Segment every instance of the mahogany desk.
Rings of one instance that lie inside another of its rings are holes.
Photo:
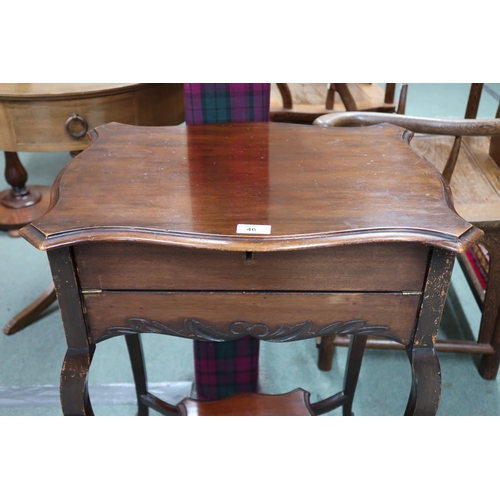
[[[92,415],[86,380],[96,343],[123,334],[132,343],[146,332],[204,340],[227,340],[249,334],[263,340],[278,342],[341,333],[352,334],[355,356],[349,360],[345,390],[325,402],[304,403],[312,413],[323,413],[344,404],[344,414],[349,414],[367,334],[393,339],[405,346],[411,366],[413,383],[405,414],[432,415],[437,411],[441,391],[440,369],[434,346],[456,252],[463,252],[481,237],[482,232],[458,216],[452,208],[450,194],[437,171],[407,145],[411,134],[391,125],[356,128],[320,129],[308,126],[273,123],[250,123],[161,127],[137,127],[111,123],[91,131],[92,145],[63,168],[53,187],[49,212],[21,230],[21,235],[38,248],[48,252],[68,345],[61,376],[61,400],[64,414]],[[141,411],[146,406],[162,408],[147,392],[140,352],[131,350]]]

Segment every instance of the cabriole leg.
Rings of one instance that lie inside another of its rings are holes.
[[[412,372],[412,384],[409,398],[405,413],[406,416],[432,416],[436,414],[440,400],[441,390],[441,374],[439,362],[437,355],[433,347],[419,348],[408,347],[407,354],[409,358]]]
[[[436,415],[441,392],[441,374],[439,361],[434,348],[449,286],[455,258],[455,254],[447,250],[433,247],[430,251],[430,260],[420,310],[418,315],[415,333],[411,342],[406,348],[412,371],[412,385],[405,415]]]
[[[73,349],[69,348],[64,359],[61,375],[60,392],[62,411],[65,416],[94,416],[88,392],[88,375],[92,359],[94,349]]]

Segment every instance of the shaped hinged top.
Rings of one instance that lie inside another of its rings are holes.
[[[140,127],[111,123],[92,130],[92,145],[64,167],[54,184],[50,211],[21,231],[23,236],[41,250],[91,241],[138,241],[212,249],[255,251],[268,251],[382,241],[411,241],[462,252],[481,237],[482,232],[458,216],[453,208],[450,194],[437,170],[405,143],[405,130],[388,124],[359,128],[320,128],[312,126],[275,123],[245,123],[160,127]],[[268,226],[270,234],[241,234],[236,231],[239,224]]]

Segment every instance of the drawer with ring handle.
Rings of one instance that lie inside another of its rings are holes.
[[[88,126],[87,122],[84,118],[74,112],[65,122],[65,129],[69,135],[75,138],[79,138],[84,137],[88,130]]]

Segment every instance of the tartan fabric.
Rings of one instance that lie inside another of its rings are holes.
[[[186,125],[231,122],[269,121],[270,99],[270,83],[184,83],[185,97]]]
[[[466,256],[473,269],[476,276],[480,283],[483,290],[486,290],[487,283],[488,279],[490,255],[484,246],[480,244],[477,244],[472,247],[466,252]]]
[[[214,342],[194,341],[195,379],[196,383],[197,399],[205,401],[219,399],[238,392],[257,392],[259,341],[252,337],[248,336],[234,341],[220,342]]]
[[[226,342],[218,342],[194,341],[195,386],[198,400],[216,400],[240,392],[257,392],[258,377],[259,341],[252,337],[248,336],[237,340]],[[232,122],[259,121],[269,121],[270,109],[270,84],[266,83],[184,83],[186,118],[186,125]]]

